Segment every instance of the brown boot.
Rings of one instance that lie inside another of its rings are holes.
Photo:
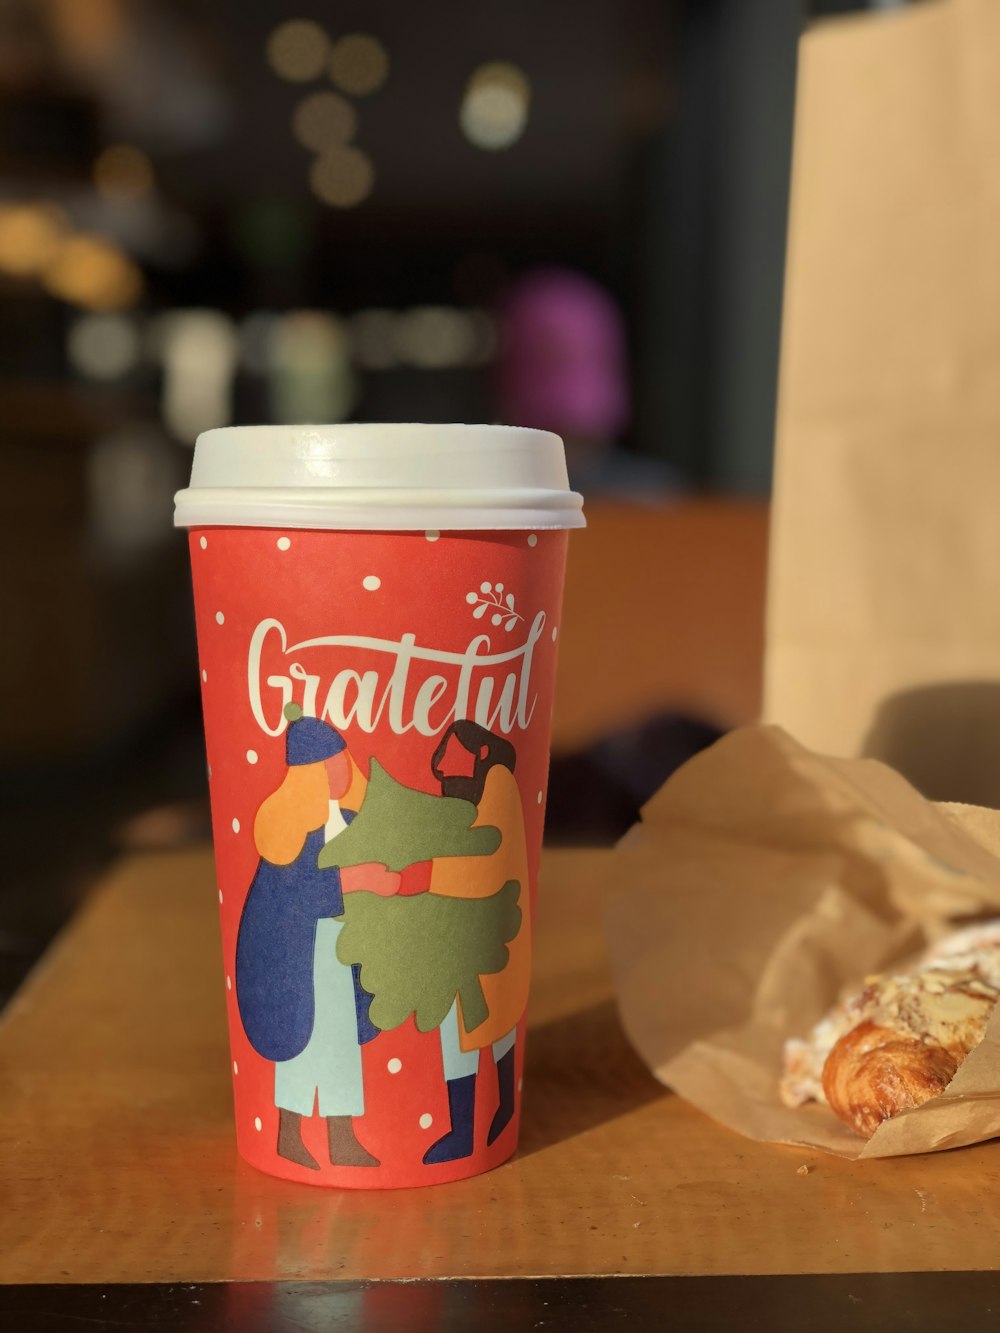
[[[329,1116],[327,1120],[330,1162],[335,1165],[366,1167],[380,1165],[379,1160],[366,1151],[357,1140],[353,1125],[353,1118],[349,1116]]]
[[[278,1154],[286,1159],[309,1169],[319,1170],[319,1165],[303,1144],[301,1133],[301,1115],[279,1107],[279,1127],[277,1147]]]

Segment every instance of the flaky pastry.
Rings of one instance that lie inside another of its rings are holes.
[[[824,1102],[858,1134],[869,1138],[881,1122],[944,1092],[963,1060],[978,1043],[1000,995],[1000,922],[990,922],[953,935],[933,946],[906,973],[872,978],[860,993],[838,1005],[816,1025],[807,1039],[787,1041],[781,1095],[787,1105],[798,1106],[809,1100]]]

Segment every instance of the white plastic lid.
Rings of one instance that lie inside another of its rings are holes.
[[[342,424],[338,425],[284,425],[218,428],[201,433],[196,443],[190,485],[175,496],[175,526],[253,526],[361,530],[456,530],[583,528],[582,497],[569,489],[563,446],[559,436],[542,430],[492,425]]]

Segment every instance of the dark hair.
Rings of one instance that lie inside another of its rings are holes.
[[[452,723],[444,734],[432,757],[431,770],[440,783],[443,795],[467,800],[476,805],[481,800],[487,774],[498,763],[514,773],[517,754],[512,743],[473,721],[463,719]],[[449,741],[453,736],[475,760],[472,775],[449,774],[444,770],[443,765]]]

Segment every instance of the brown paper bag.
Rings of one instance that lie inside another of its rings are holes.
[[[822,1105],[789,1110],[778,1097],[784,1040],[805,1034],[836,1000],[858,991],[867,975],[893,967],[965,919],[1000,915],[1000,813],[930,803],[894,771],[873,760],[827,759],[811,753],[777,727],[752,727],[731,734],[681,768],[643,810],[642,819],[615,851],[616,878],[624,887],[611,902],[606,925],[622,1022],[633,1045],[659,1079],[719,1121],[753,1138],[807,1146],[853,1158],[928,1152],[1000,1136],[1000,1007],[943,1096],[885,1122],[866,1144]]]
[[[876,755],[895,765],[931,796],[1000,806],[1000,521],[1000,248],[1000,5],[994,0],[945,0],[884,14],[820,24],[802,39],[790,216],[770,574],[764,715],[822,753]]]

